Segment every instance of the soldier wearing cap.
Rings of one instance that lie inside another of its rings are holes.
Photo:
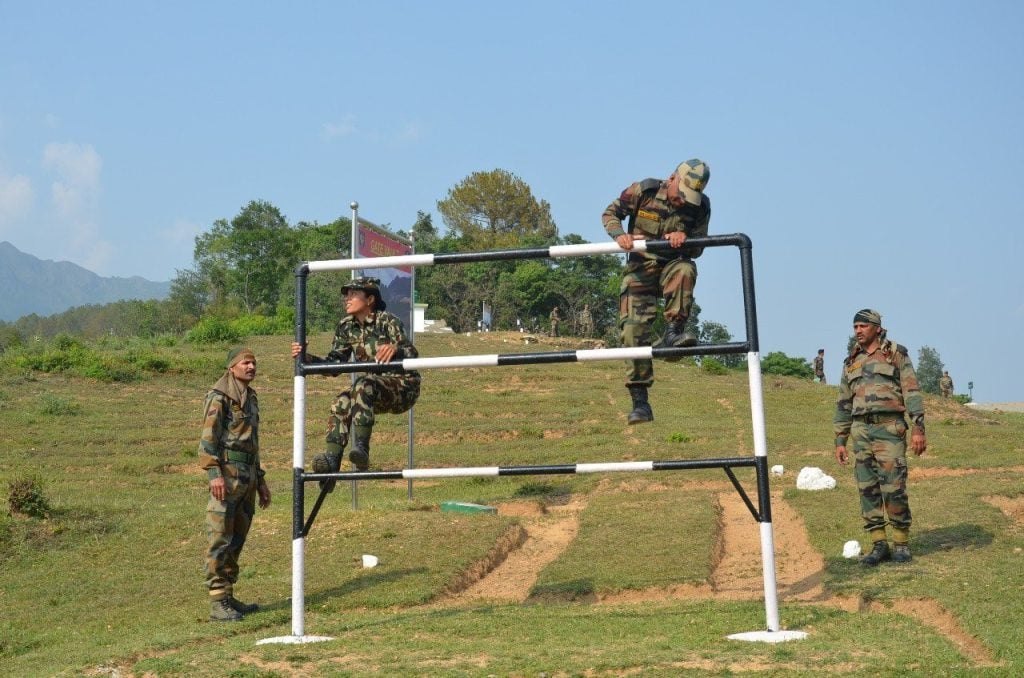
[[[864,526],[873,544],[872,551],[860,561],[867,566],[875,566],[884,561],[904,563],[912,560],[909,545],[911,514],[906,488],[907,476],[906,437],[908,426],[905,415],[912,421],[911,448],[918,457],[926,451],[923,401],[917,378],[906,348],[887,339],[879,312],[864,308],[854,315],[853,328],[856,341],[844,363],[834,421],[836,459],[842,466],[848,463],[848,447],[852,449]],[[893,547],[890,551],[887,538],[887,523],[892,529]]]
[[[710,178],[710,167],[698,158],[680,163],[667,180],[649,179],[631,184],[603,211],[602,222],[607,232],[628,254],[626,267],[620,290],[619,321],[623,346],[647,346],[652,344],[651,330],[657,314],[659,298],[663,300],[667,330],[659,345],[665,347],[693,346],[697,338],[685,329],[693,303],[693,294],[697,273],[694,260],[702,254],[703,248],[684,245],[687,237],[707,237],[711,210],[709,199],[703,192]],[[634,407],[627,417],[630,424],[653,421],[653,412],[648,400],[648,389],[655,379],[651,360],[633,360],[627,372],[626,383]],[[644,240],[668,240],[674,251],[649,252],[633,252],[633,241]],[[628,218],[625,228],[622,221]]]
[[[949,375],[948,371],[944,371],[942,376],[939,380],[939,385],[942,397],[947,398],[951,398],[953,394],[954,386],[953,380]]]
[[[261,509],[271,504],[271,493],[260,465],[258,436],[259,412],[256,392],[249,385],[256,375],[256,358],[250,348],[234,348],[228,354],[226,372],[207,394],[204,408],[205,416],[199,450],[200,466],[208,475],[210,494],[206,515],[208,542],[205,571],[211,606],[210,619],[214,621],[239,621],[243,615],[257,610],[258,605],[242,603],[234,597],[233,586],[238,580],[239,568],[238,561],[254,516],[257,495]]]
[[[384,373],[360,374],[349,387],[337,395],[332,405],[326,438],[326,450],[313,458],[313,470],[317,473],[339,472],[344,450],[349,441],[350,427],[352,442],[349,459],[357,470],[367,470],[369,466],[370,440],[376,412],[399,414],[407,411],[415,404],[420,392],[421,377],[417,372],[404,370],[397,364],[395,369]],[[418,353],[406,334],[402,322],[393,314],[386,312],[386,303],[381,294],[380,280],[370,277],[360,277],[350,281],[342,289],[347,315],[338,323],[331,350],[324,358],[306,354],[306,362],[348,361],[385,363],[418,357]],[[304,349],[300,344],[292,342],[292,357],[298,357]],[[329,490],[333,488],[334,481],[325,483]]]
[[[817,354],[813,362],[813,369],[815,377],[822,384],[826,384],[826,377],[824,369],[824,348],[818,350]]]

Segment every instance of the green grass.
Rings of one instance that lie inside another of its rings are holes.
[[[220,375],[226,347],[176,343],[64,347],[110,369],[91,377],[50,349],[40,349],[37,362],[0,359],[0,489],[21,478],[38,477],[49,511],[43,519],[0,512],[0,660],[4,675],[212,675],[245,676],[328,675],[585,675],[770,672],[786,674],[1010,675],[1024,671],[1018,621],[1024,617],[1024,529],[985,499],[994,496],[1019,498],[1024,415],[980,413],[929,397],[929,454],[911,461],[914,563],[868,571],[840,557],[843,541],[862,537],[852,472],[831,460],[834,388],[770,374],[764,378],[769,464],[784,464],[788,475],[771,482],[805,522],[810,543],[825,558],[825,592],[880,604],[859,614],[822,603],[782,603],[782,626],[809,631],[809,639],[775,646],[728,641],[727,634],[764,628],[764,603],[717,598],[595,605],[604,594],[707,583],[718,550],[716,491],[727,480],[721,471],[417,481],[411,502],[404,482],[361,483],[355,512],[345,482],[329,497],[306,542],[306,632],[336,638],[315,646],[254,645],[261,638],[290,634],[292,369],[287,336],[248,339],[258,355],[262,448],[275,503],[258,514],[244,554],[238,596],[260,602],[264,610],[233,626],[208,624],[202,572],[206,486],[195,459],[204,393]],[[754,453],[746,373],[715,374],[686,362],[656,363],[657,383],[650,393],[657,419],[643,426],[627,427],[623,362],[424,371],[423,394],[416,408],[416,467],[480,466],[743,456]],[[540,572],[527,604],[438,604],[521,518],[502,515],[441,513],[436,508],[447,499],[487,504],[533,501],[552,507],[585,496],[576,539]],[[888,601],[934,599],[989,650],[994,665],[976,661],[931,624],[884,608]],[[524,347],[503,335],[420,336],[422,356],[552,350],[550,345]],[[309,377],[307,383],[307,460],[320,447],[327,408],[345,378]],[[372,464],[395,469],[405,467],[407,420],[385,414],[374,432]],[[791,484],[800,466],[819,466],[838,480],[836,491],[799,492]],[[381,557],[373,571],[357,566],[363,552]],[[329,335],[313,336],[310,351],[324,354]],[[752,472],[736,471],[752,495]],[[131,380],[111,380],[127,364]]]

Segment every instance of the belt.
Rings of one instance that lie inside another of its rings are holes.
[[[854,415],[853,420],[871,424],[886,423],[892,421],[903,420],[903,414],[898,412],[879,412],[875,413],[868,413],[860,415]]]
[[[227,450],[225,454],[226,460],[229,461],[239,462],[251,465],[255,462],[256,456],[258,455],[246,452],[233,450]]]

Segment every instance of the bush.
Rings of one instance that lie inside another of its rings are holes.
[[[230,327],[242,336],[260,336],[284,334],[290,333],[292,329],[286,318],[278,316],[271,317],[260,315],[245,315],[230,321]]]
[[[954,394],[952,397],[953,400],[961,405],[965,405],[971,402],[971,397],[967,394]]]
[[[721,375],[726,374],[730,371],[722,362],[712,357],[704,356],[701,361],[701,367],[704,372],[715,375]]]
[[[207,318],[196,324],[186,335],[185,340],[190,343],[197,344],[226,343],[235,343],[241,340],[243,335],[228,321],[218,318]]]
[[[37,518],[47,518],[50,510],[49,503],[44,495],[40,479],[35,476],[27,476],[10,482],[8,501],[12,514],[19,514]]]
[[[805,358],[792,358],[781,352],[771,352],[761,360],[761,368],[763,373],[797,377],[809,379],[813,379],[814,374],[812,368]]]
[[[42,395],[42,411],[44,414],[58,416],[77,416],[81,411],[81,405],[72,399],[48,394]]]

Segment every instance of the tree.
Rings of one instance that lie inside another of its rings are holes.
[[[466,249],[473,250],[521,247],[528,243],[543,244],[553,242],[557,234],[557,228],[551,216],[549,202],[535,199],[528,184],[508,170],[496,169],[489,172],[475,172],[449,190],[447,198],[438,202],[437,207],[450,233],[462,241]]]
[[[197,236],[194,255],[197,269],[213,290],[214,302],[236,302],[247,312],[263,311],[269,313],[275,309],[283,287],[289,282],[297,259],[297,242],[295,233],[277,208],[266,201],[252,201],[230,222],[222,219],[215,222],[210,232]]]
[[[700,323],[699,331],[696,333],[701,344],[722,344],[731,342],[733,338],[727,327],[723,324],[712,321],[705,321]],[[721,354],[713,357],[723,365],[730,368],[737,368],[742,366],[744,362],[744,356],[737,354]]]
[[[945,368],[937,350],[927,346],[923,346],[919,349],[916,373],[921,389],[927,393],[936,394],[940,393],[939,381]]]
[[[813,379],[813,369],[806,359],[789,357],[784,352],[771,352],[762,359],[761,368],[763,373],[797,377],[809,379]]]

